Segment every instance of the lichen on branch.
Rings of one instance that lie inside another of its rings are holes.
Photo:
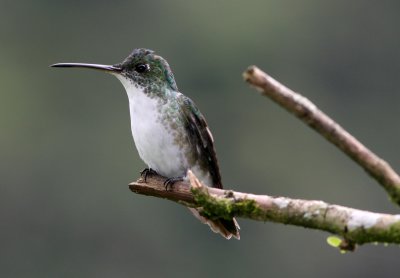
[[[191,193],[193,194],[195,203],[200,208],[200,213],[201,215],[210,219],[218,219],[223,218],[229,220],[236,216],[249,215],[256,215],[262,213],[259,207],[255,201],[247,198],[235,199],[233,191],[224,191],[224,196],[211,195],[205,186],[204,187],[191,171],[189,171],[188,174],[191,186]]]
[[[153,175],[147,178],[146,183],[141,179],[130,184],[130,189],[136,193],[168,199],[187,206],[199,208],[203,216],[213,219],[220,218],[229,219],[233,217],[250,219],[264,222],[268,221],[325,231],[341,237],[342,241],[339,247],[343,250],[353,250],[356,245],[379,242],[400,244],[400,215],[393,215],[370,212],[327,203],[322,201],[294,199],[283,197],[274,197],[266,195],[258,195],[214,188],[206,187],[189,171],[189,182],[178,182],[168,190],[165,190],[164,177]]]

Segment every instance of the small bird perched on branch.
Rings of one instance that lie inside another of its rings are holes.
[[[131,128],[136,147],[141,158],[148,166],[142,173],[145,179],[148,174],[157,173],[168,178],[165,183],[166,189],[176,181],[184,179],[189,168],[203,184],[211,187],[222,188],[221,176],[211,133],[203,116],[191,99],[179,92],[172,72],[166,60],[147,49],[135,49],[123,62],[113,65],[107,65],[76,63],[60,63],[52,65],[52,67],[73,67],[95,69],[107,72],[117,77],[123,85],[128,95],[131,120]],[[230,219],[208,219],[200,215],[198,209],[190,208],[192,212],[200,221],[209,225],[211,229],[229,240],[232,236],[239,239],[239,226],[234,218]]]

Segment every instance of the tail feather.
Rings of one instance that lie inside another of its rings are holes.
[[[220,234],[227,239],[231,239],[233,235],[233,237],[239,240],[240,238],[239,230],[240,228],[235,218],[233,218],[230,220],[222,219],[212,220],[208,219],[205,217],[201,216],[198,210],[194,208],[189,208],[189,209],[193,214],[196,218],[197,218],[203,223],[209,225],[212,231]]]

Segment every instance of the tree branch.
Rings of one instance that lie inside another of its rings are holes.
[[[315,130],[336,146],[362,167],[370,175],[379,182],[396,204],[400,205],[400,177],[385,160],[381,159],[350,134],[338,124],[316,107],[311,101],[281,84],[277,81],[255,66],[251,66],[243,74],[245,80],[266,96],[270,98],[274,101],[299,118],[305,123]]]
[[[156,175],[149,175],[145,183],[142,178],[128,186],[135,193],[167,199],[191,207],[196,207],[202,215],[210,219],[240,217],[260,221],[268,221],[299,226],[326,231],[342,237],[342,239],[332,238],[327,241],[343,250],[354,250],[355,246],[367,243],[378,242],[400,244],[400,215],[383,214],[360,210],[326,203],[322,201],[293,199],[281,197],[264,196],[206,187],[189,171],[188,174],[189,182],[177,182],[167,191],[164,185],[166,178]],[[245,80],[267,96],[298,117],[349,156],[382,185],[394,202],[400,205],[400,177],[387,162],[377,156],[307,99],[299,94],[292,91],[253,65],[244,72]]]
[[[188,172],[189,182],[177,182],[167,191],[164,185],[165,177],[154,175],[148,176],[146,183],[141,179],[128,185],[134,193],[163,198],[191,207],[201,208],[201,214],[209,218],[225,218],[240,217],[260,221],[269,221],[321,230],[335,234],[343,238],[338,247],[344,250],[353,250],[356,244],[374,243],[376,242],[400,244],[400,215],[382,214],[359,210],[337,205],[329,204],[321,201],[293,199],[282,197],[275,197],[264,195],[257,195],[207,187],[202,185],[190,171]]]

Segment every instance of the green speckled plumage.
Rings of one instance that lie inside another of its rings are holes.
[[[115,66],[123,69],[123,74],[139,86],[145,88],[145,93],[152,97],[156,96],[164,99],[171,96],[168,92],[168,88],[173,91],[178,91],[178,89],[172,72],[167,62],[162,57],[155,55],[153,51],[146,49],[135,49],[123,62],[113,66]],[[151,70],[144,75],[137,74],[134,69],[137,64],[148,64]]]
[[[158,119],[174,137],[174,142],[184,154],[189,168],[196,166],[203,172],[203,176],[209,175],[212,179],[203,181],[210,186],[221,188],[222,184],[216,155],[212,138],[206,122],[203,116],[192,101],[187,97],[179,92],[172,72],[166,60],[159,56],[155,55],[153,51],[145,49],[135,49],[123,62],[114,66],[122,69],[121,75],[131,82],[136,88],[143,91],[149,98],[157,100]],[[139,64],[144,64],[148,66],[149,70],[144,73],[138,73],[134,68]],[[177,171],[176,175],[184,175],[184,173]]]

